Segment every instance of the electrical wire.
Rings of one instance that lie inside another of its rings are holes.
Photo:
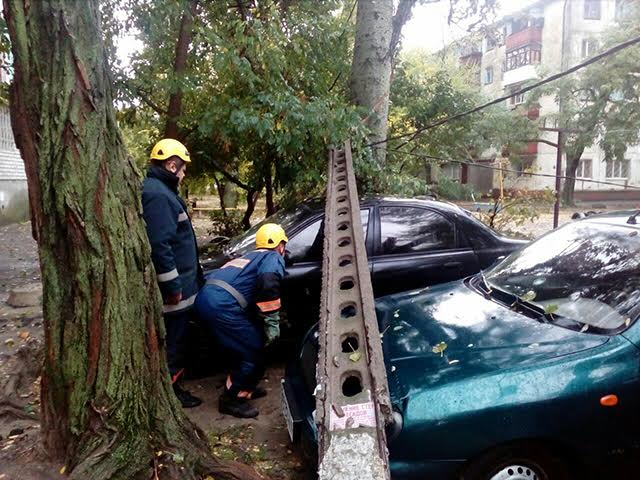
[[[448,163],[454,163],[461,164],[498,171],[499,170],[503,172],[514,173],[522,175],[542,177],[555,179],[556,175],[523,171],[486,165],[470,161],[450,159],[424,154],[413,153],[395,149],[388,151],[394,153],[426,159],[430,159]],[[625,189],[640,190],[640,187],[611,182],[603,181],[560,175],[559,178],[566,180],[572,179],[577,182],[582,182],[621,187]]]
[[[510,94],[499,97],[469,110],[448,116],[442,119],[415,130],[415,131],[386,138],[366,145],[366,147],[371,147],[407,137],[412,137],[407,143],[414,140],[419,134],[423,132],[464,117],[505,101],[511,98],[525,93],[575,72],[629,47],[640,43],[640,35],[614,46],[566,70],[550,76],[532,84],[512,92]]]

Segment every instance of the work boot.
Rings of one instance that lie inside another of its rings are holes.
[[[191,408],[196,407],[202,404],[202,400],[199,398],[193,395],[188,391],[183,389],[176,383],[173,384],[173,389],[176,396],[180,402],[183,408]]]
[[[264,388],[260,387],[256,387],[251,393],[250,398],[252,399],[256,399],[265,397],[267,395],[267,391]]]
[[[219,397],[219,412],[225,414],[231,415],[238,418],[253,418],[257,417],[259,413],[257,409],[248,403],[246,398],[233,397],[226,392]]]

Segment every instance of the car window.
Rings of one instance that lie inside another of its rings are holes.
[[[619,330],[627,327],[639,316],[640,296],[640,238],[637,229],[605,224],[576,222],[565,226],[542,237],[522,250],[513,254],[485,274],[489,285],[517,296],[540,306],[553,316],[565,317],[584,324],[584,332],[593,327],[606,331]]]
[[[455,237],[453,225],[443,216],[430,210],[419,208],[402,206],[380,207],[381,229],[381,246],[383,255],[412,253],[434,251],[455,248]]]
[[[301,231],[293,236],[288,243],[286,248],[289,252],[288,257],[292,263],[318,261],[322,258],[323,240],[324,227],[323,218],[319,218]],[[369,209],[361,210],[361,218],[365,239],[367,234],[369,215]]]

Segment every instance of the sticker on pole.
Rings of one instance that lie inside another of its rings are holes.
[[[364,427],[369,427],[376,428],[376,421],[375,410],[373,402],[367,402],[358,404],[343,406],[332,406],[330,416],[330,426],[330,431],[342,429]]]

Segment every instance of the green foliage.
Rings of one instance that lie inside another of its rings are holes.
[[[210,214],[211,224],[211,228],[208,233],[211,235],[222,236],[231,238],[243,232],[244,230],[242,223],[243,213],[238,210],[227,209],[226,213],[221,210],[215,210]]]
[[[449,200],[460,200],[467,201],[473,199],[473,188],[468,185],[465,185],[446,176],[441,176],[438,180],[437,184],[433,186],[433,191],[439,198]]]
[[[424,178],[424,182],[431,182],[429,171],[445,163],[442,159],[450,159],[460,161],[475,161],[486,151],[499,150],[504,146],[509,147],[515,161],[518,152],[533,135],[534,124],[518,112],[508,110],[505,105],[499,105],[428,130],[414,137],[409,137],[391,142],[388,157],[388,175],[395,176],[394,172],[400,171],[407,175]],[[457,57],[452,55],[430,55],[417,51],[402,55],[399,61],[391,94],[390,135],[395,136],[412,132],[445,118],[483,103],[486,99],[481,95],[477,80],[477,71],[461,66]],[[471,192],[461,185],[456,185],[441,174],[436,180],[441,186],[435,185],[433,189],[448,198],[469,198]]]
[[[222,169],[232,174],[246,186],[261,190],[270,175],[281,203],[293,202],[323,189],[326,164],[326,149],[329,144],[338,144],[363,129],[358,112],[349,103],[346,96],[353,28],[348,16],[352,3],[345,0],[316,1],[302,0],[283,5],[279,2],[245,3],[244,12],[226,2],[199,2],[199,11],[194,23],[194,34],[185,74],[177,77],[173,71],[176,43],[182,15],[187,5],[186,0],[120,0],[121,8],[128,13],[127,21],[118,28],[136,29],[144,47],[134,58],[129,71],[120,70],[117,76],[121,101],[136,112],[127,119],[136,129],[128,135],[132,138],[140,137],[140,144],[146,148],[151,144],[144,137],[148,134],[162,135],[169,95],[177,89],[184,91],[183,108],[179,121],[182,138],[190,149],[194,160],[189,175],[199,175]]]
[[[480,212],[480,220],[490,227],[503,234],[515,236],[521,235],[517,228],[527,223],[531,223],[540,217],[540,210],[553,204],[555,197],[554,192],[547,188],[541,191],[519,190],[508,191],[503,198],[499,198],[494,201],[491,210]]]

